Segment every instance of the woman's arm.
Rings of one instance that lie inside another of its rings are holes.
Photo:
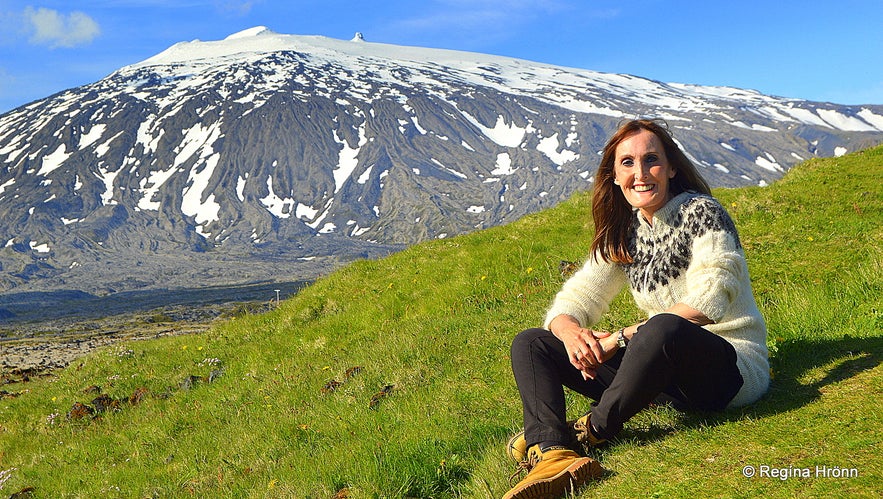
[[[677,315],[697,325],[702,326],[713,323],[714,322],[701,312],[683,303],[677,303],[665,311]]]
[[[607,312],[610,303],[619,292],[626,284],[627,280],[624,271],[617,264],[601,261],[593,256],[589,256],[583,267],[567,280],[555,297],[547,313],[543,323],[545,328],[552,330],[551,325],[552,321],[561,315],[569,316],[578,324],[590,325],[595,323]]]

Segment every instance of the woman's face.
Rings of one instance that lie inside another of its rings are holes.
[[[618,144],[615,151],[614,174],[615,183],[620,187],[628,203],[633,207],[638,209],[647,221],[652,223],[652,216],[658,209],[665,205],[670,198],[669,189],[669,181],[676,173],[667,160],[662,142],[653,132],[643,129],[623,140]]]

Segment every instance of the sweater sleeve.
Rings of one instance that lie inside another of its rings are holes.
[[[701,222],[711,229],[693,240],[692,259],[686,271],[687,290],[681,301],[685,304],[701,312],[715,323],[721,321],[742,292],[743,284],[747,278],[747,268],[744,255],[732,221],[721,206],[715,205],[700,215]]]
[[[618,264],[607,263],[595,258],[589,257],[584,266],[566,281],[555,297],[551,306],[547,311],[543,327],[548,328],[553,319],[559,315],[566,314],[574,317],[584,327],[588,327],[598,322],[603,314],[609,309],[609,305],[626,283],[626,274]]]

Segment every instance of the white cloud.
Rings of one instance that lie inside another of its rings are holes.
[[[29,42],[39,45],[47,45],[53,48],[62,47],[68,48],[90,43],[96,37],[100,34],[100,28],[97,22],[85,13],[76,11],[66,15],[53,9],[26,7],[24,14],[27,29],[30,34]]]

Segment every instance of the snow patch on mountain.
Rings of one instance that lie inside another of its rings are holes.
[[[89,147],[100,139],[106,130],[106,124],[99,123],[92,126],[87,133],[81,135],[77,148],[81,150]]]
[[[774,172],[784,172],[784,169],[779,165],[774,157],[768,153],[763,156],[758,156],[755,161],[756,164],[762,168]]]
[[[480,123],[478,119],[463,111],[463,116],[487,137],[497,144],[504,147],[518,147],[524,139],[525,134],[534,131],[533,127],[529,124],[525,127],[519,127],[515,123],[507,124],[503,116],[498,116],[496,121],[494,127],[487,127]]]
[[[332,131],[335,142],[342,146],[339,155],[337,168],[333,169],[333,173],[335,184],[335,193],[339,192],[346,181],[352,174],[358,165],[358,157],[360,149],[369,141],[365,134],[365,124],[363,123],[358,130],[359,141],[356,147],[350,147],[346,140],[342,139],[338,134],[337,130]]]
[[[510,175],[514,174],[517,170],[517,168],[513,167],[511,156],[507,153],[501,153],[497,155],[497,159],[495,164],[495,168],[491,171],[491,175]]]
[[[549,137],[541,138],[537,147],[537,149],[549,158],[554,163],[559,166],[570,161],[573,161],[579,158],[579,154],[563,148],[561,151],[557,150],[561,147],[557,133],[556,133]]]
[[[193,217],[197,224],[196,230],[204,237],[210,236],[204,229],[205,225],[217,220],[220,206],[215,200],[215,193],[206,193],[219,160],[219,154],[213,151],[212,144],[222,137],[221,128],[222,122],[216,122],[204,127],[198,123],[186,131],[174,163],[174,168],[179,168],[195,156],[196,160],[190,169],[187,186],[184,188],[181,209],[184,214]]]
[[[95,175],[104,184],[104,189],[101,195],[101,202],[103,206],[117,205],[118,201],[114,199],[115,192],[114,185],[115,178],[121,173],[122,168],[111,170],[102,164],[100,164]]]
[[[272,215],[278,218],[285,219],[291,217],[291,209],[295,203],[292,198],[284,198],[276,194],[274,190],[272,175],[267,178],[268,195],[260,199],[260,201]],[[298,208],[300,211],[300,204]]]
[[[865,122],[870,124],[877,130],[883,130],[883,115],[877,114],[871,110],[866,108],[862,108],[857,114],[857,116],[861,117]]]
[[[66,151],[66,144],[62,143],[55,150],[55,151],[47,155],[43,156],[40,169],[37,173],[38,175],[45,176],[60,167],[64,161],[68,159],[72,154]]]
[[[876,129],[873,125],[855,116],[847,116],[835,110],[825,109],[820,109],[818,113],[824,121],[836,129],[850,131],[875,131]]]

